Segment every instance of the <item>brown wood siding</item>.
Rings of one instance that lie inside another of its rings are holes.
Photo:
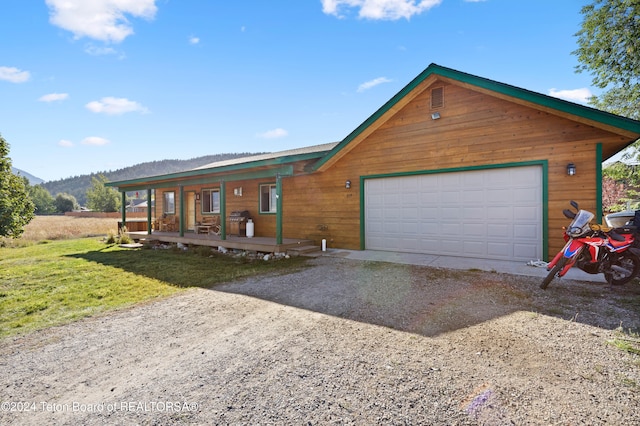
[[[431,120],[430,89],[426,89],[324,172],[284,180],[284,236],[311,238],[317,240],[327,238],[330,246],[353,249],[360,249],[360,176],[483,166],[533,161],[548,160],[549,255],[553,256],[562,246],[561,227],[568,223],[561,212],[572,198],[578,201],[583,208],[596,211],[596,144],[619,144],[624,142],[623,137],[525,106],[448,83],[445,87],[445,107],[436,109],[442,114],[439,120]],[[571,177],[566,175],[566,166],[570,161],[577,165],[577,175]],[[353,186],[347,191],[344,184],[348,178]],[[434,86],[443,84],[435,81]]]

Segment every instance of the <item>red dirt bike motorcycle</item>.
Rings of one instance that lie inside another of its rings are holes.
[[[554,278],[564,276],[571,267],[575,266],[590,274],[604,273],[606,281],[611,285],[621,285],[630,281],[640,273],[640,249],[632,247],[635,241],[635,230],[631,228],[612,228],[601,225],[590,224],[595,214],[585,210],[580,210],[578,204],[574,201],[569,202],[577,212],[566,209],[562,213],[572,221],[568,228],[564,229],[565,246],[546,267],[550,271],[539,287],[545,290]]]

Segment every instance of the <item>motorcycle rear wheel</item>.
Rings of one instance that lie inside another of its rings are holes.
[[[618,256],[616,263],[627,270],[631,271],[628,275],[617,271],[605,272],[604,275],[607,282],[611,285],[622,285],[627,283],[640,274],[640,258],[632,253],[628,252],[624,252]]]
[[[546,289],[551,282],[564,267],[568,259],[563,256],[558,261],[553,267],[543,281],[540,286],[541,289]]]

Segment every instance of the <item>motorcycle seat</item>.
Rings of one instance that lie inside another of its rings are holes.
[[[614,227],[612,231],[619,234],[633,234],[637,232],[638,232],[637,226],[629,225],[625,225],[627,226],[615,228]]]

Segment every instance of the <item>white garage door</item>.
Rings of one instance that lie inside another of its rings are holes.
[[[542,258],[542,169],[539,165],[518,167],[371,179],[365,180],[365,249],[395,251],[507,260],[533,260]]]

